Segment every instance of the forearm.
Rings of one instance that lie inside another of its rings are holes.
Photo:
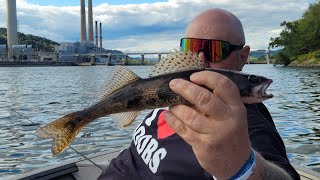
[[[292,180],[292,179],[289,174],[282,169],[276,165],[266,160],[257,152],[256,153],[255,151],[257,163],[256,161],[256,167],[249,179],[252,180],[260,179],[263,180],[267,180],[271,179],[276,180]]]

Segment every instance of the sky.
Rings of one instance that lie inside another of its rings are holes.
[[[283,28],[279,24],[284,21],[293,21],[302,18],[303,13],[308,7],[310,3],[314,3],[317,0],[206,0],[99,0],[93,0],[93,20],[102,23],[103,35],[103,48],[108,49],[119,50],[125,52],[168,52],[178,48],[180,40],[183,36],[188,23],[198,14],[210,8],[221,8],[229,11],[236,15],[241,21],[244,28],[246,39],[246,44],[250,46],[252,50],[267,49],[271,37],[277,37]],[[16,0],[17,8],[18,31],[27,34],[31,34],[47,38],[57,42],[79,42],[80,38],[80,0]],[[0,27],[6,27],[6,0],[0,0]]]

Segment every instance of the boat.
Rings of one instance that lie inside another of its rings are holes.
[[[14,179],[25,180],[40,179],[47,180],[45,179],[66,180],[84,180],[97,179],[101,173],[102,169],[106,168],[112,159],[116,157],[120,154],[121,150],[117,150],[112,152],[106,153],[104,152],[95,154],[87,159],[81,158],[74,160],[55,165],[51,166],[45,167],[28,172],[27,172],[16,177]],[[302,180],[320,180],[320,173],[297,165],[293,165],[299,174]],[[94,162],[95,164],[91,163]]]
[[[121,150],[115,150],[115,151],[107,153],[106,152],[98,153],[94,155],[87,158],[80,158],[55,165],[52,165],[21,174],[15,177],[14,179],[25,180],[41,179],[42,180],[52,179],[59,180],[86,180],[97,179],[101,173],[102,169],[106,168],[109,163],[112,159],[116,157],[120,154]],[[91,163],[92,160],[95,164]],[[95,166],[98,165],[99,167]]]

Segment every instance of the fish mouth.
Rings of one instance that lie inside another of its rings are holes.
[[[267,80],[258,85],[253,88],[253,92],[255,97],[258,97],[264,99],[268,99],[273,97],[273,95],[271,94],[267,94],[266,91],[267,89],[273,81],[270,79]]]

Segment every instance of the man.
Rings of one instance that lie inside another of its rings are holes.
[[[247,179],[299,179],[298,175],[289,162],[287,158],[284,145],[275,127],[272,119],[267,109],[262,103],[249,105],[245,105],[241,102],[239,92],[233,83],[226,77],[213,72],[205,71],[193,74],[190,78],[192,82],[178,79],[170,81],[170,88],[193,104],[196,108],[183,105],[178,105],[170,107],[169,111],[156,109],[136,128],[131,146],[114,159],[100,177],[100,179],[216,179]],[[186,29],[185,36],[181,41],[182,50],[191,50],[199,54],[199,58],[205,63],[206,67],[226,69],[241,71],[247,60],[251,47],[245,46],[245,37],[241,23],[238,18],[229,12],[221,9],[210,9],[196,16]],[[212,52],[212,46],[218,44],[220,48],[218,52]],[[205,86],[212,90],[211,92],[201,86]],[[189,44],[198,44],[192,46]]]

